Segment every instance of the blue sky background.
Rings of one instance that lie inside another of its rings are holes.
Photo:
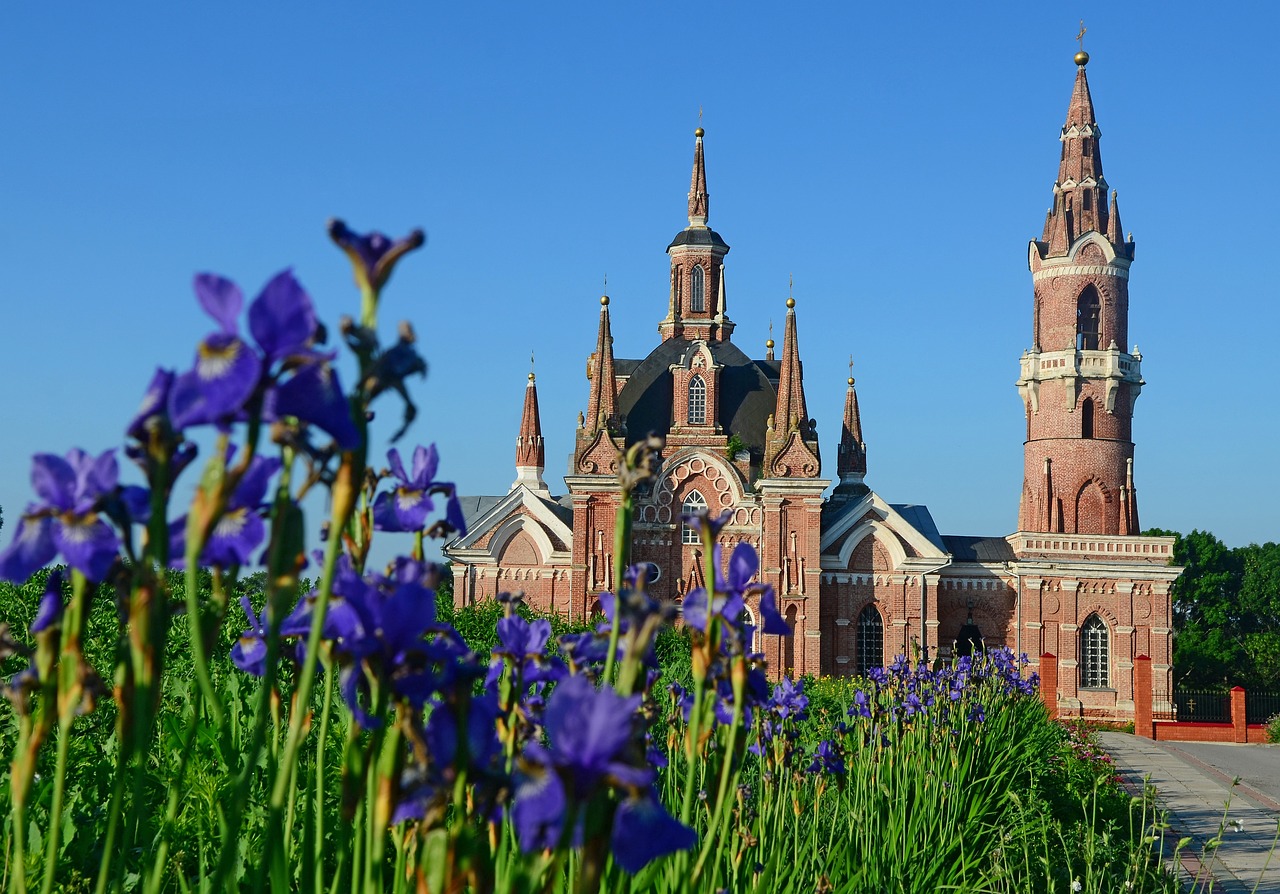
[[[1280,104],[1279,7],[1258,2],[1215,9],[1187,3],[739,4],[377,4],[129,4],[6,5],[0,13],[0,378],[0,498],[8,540],[29,493],[29,455],[116,446],[155,365],[188,367],[196,341],[213,327],[193,301],[191,275],[209,269],[237,279],[250,298],[272,273],[291,264],[330,323],[357,306],[345,259],[324,238],[326,217],[399,235],[422,225],[429,245],[396,273],[382,315],[388,335],[399,317],[415,321],[432,374],[414,391],[424,412],[405,443],[438,442],[444,470],[468,493],[504,493],[513,478],[513,449],[530,349],[535,350],[550,481],[559,493],[586,384],[603,276],[608,274],[617,356],[647,355],[667,306],[667,242],[683,225],[698,107],[703,106],[712,224],[728,240],[728,309],[739,345],[761,357],[770,319],[780,325],[792,273],[807,394],[831,476],[849,354],[854,354],[873,487],[891,502],[926,502],[943,533],[1006,534],[1016,527],[1024,416],[1013,384],[1032,323],[1026,241],[1039,234],[1054,180],[1081,15],[1108,182],[1119,189],[1123,223],[1137,238],[1129,323],[1148,384],[1135,411],[1136,477],[1143,525],[1211,530],[1232,545],[1278,539],[1280,484],[1275,360],[1280,306],[1274,262],[1280,229],[1272,197]]]

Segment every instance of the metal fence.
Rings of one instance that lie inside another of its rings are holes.
[[[1280,692],[1252,691],[1247,691],[1245,701],[1247,723],[1254,724],[1266,723],[1273,716],[1280,715]]]
[[[1229,694],[1224,691],[1200,690],[1184,690],[1180,689],[1175,691],[1176,720],[1184,722],[1218,722],[1231,723]]]

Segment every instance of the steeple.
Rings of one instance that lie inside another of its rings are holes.
[[[522,484],[541,496],[549,496],[549,491],[543,477],[545,466],[545,448],[541,428],[535,374],[531,369],[528,376],[520,428],[516,443],[516,479],[512,485],[512,489]]]
[[[709,204],[703,143],[704,131],[700,126],[695,132],[695,149],[687,207],[688,226],[677,234],[667,248],[671,265],[668,313],[658,326],[662,339],[681,338],[689,340],[726,341],[735,327],[726,312],[726,296],[723,261],[730,248],[720,235],[708,227]]]
[[[690,226],[705,226],[709,215],[709,198],[707,190],[703,142],[704,130],[699,126],[695,131],[695,150],[690,190],[688,196],[688,218]]]
[[[586,432],[593,435],[603,429],[615,428],[617,423],[615,367],[612,346],[609,311],[609,297],[605,294],[600,300],[601,307],[596,350],[589,358],[587,374],[591,384],[585,427]]]
[[[859,409],[854,377],[849,375],[840,444],[838,449],[837,468],[839,483],[834,491],[835,495],[859,496],[869,491],[863,480],[867,471],[866,448],[862,433]],[[852,359],[849,365],[852,372]]]
[[[1100,152],[1101,131],[1097,123],[1086,72],[1089,55],[1081,50],[1076,56],[1077,71],[1065,122],[1060,135],[1061,149],[1058,175],[1053,190],[1053,203],[1046,220],[1040,243],[1042,257],[1057,257],[1066,254],[1081,235],[1091,230],[1102,234],[1126,257],[1132,257],[1132,247],[1124,245],[1119,224],[1117,199],[1113,192],[1109,197]]]
[[[794,298],[788,297],[778,383],[776,409],[771,426],[766,433],[766,448],[765,465],[775,477],[816,477],[818,473],[818,445],[809,419],[803,385],[802,366],[799,355]],[[790,447],[794,440],[811,454],[812,464],[804,463],[804,473],[789,465],[789,471],[776,468],[775,460]]]

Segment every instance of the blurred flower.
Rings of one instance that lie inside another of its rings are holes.
[[[344,222],[338,219],[331,219],[328,225],[328,231],[331,238],[347,255],[351,261],[356,281],[362,291],[378,292],[386,283],[399,259],[409,252],[422,246],[425,242],[425,234],[419,228],[400,240],[393,240],[377,231],[361,235],[350,230]]]
[[[629,873],[637,873],[653,860],[671,853],[694,848],[697,843],[697,833],[668,814],[651,787],[646,793],[627,798],[617,807],[612,836],[612,853],[619,866]]]
[[[113,451],[107,451],[95,458],[78,449],[71,449],[65,459],[51,454],[37,454],[33,459],[31,483],[42,503],[29,505],[20,522],[13,542],[0,556],[0,578],[21,584],[36,570],[61,554],[69,565],[93,581],[102,581],[117,556],[121,541],[99,513],[106,501],[115,496],[118,484],[118,468]]]
[[[435,476],[438,465],[438,455],[434,444],[426,448],[419,446],[415,448],[411,474],[405,472],[398,450],[391,448],[387,454],[392,476],[398,483],[394,490],[379,493],[373,507],[375,529],[396,532],[414,532],[422,530],[434,506],[431,496],[438,493],[447,494],[448,500],[446,512],[449,525],[465,534],[465,524],[456,495],[456,488],[452,483],[436,481]]]
[[[281,460],[272,457],[254,456],[228,500],[226,509],[212,530],[200,556],[200,563],[220,567],[245,566],[253,563],[253,553],[266,538],[266,527],[261,514],[270,480],[282,466]],[[176,565],[184,563],[185,548],[186,516],[182,516],[170,525],[170,550]]]

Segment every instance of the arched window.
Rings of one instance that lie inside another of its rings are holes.
[[[706,308],[705,285],[705,274],[701,265],[695,265],[692,270],[691,301],[690,310],[694,312],[704,312]]]
[[[1092,398],[1086,398],[1082,403],[1081,412],[1081,437],[1085,439],[1092,439],[1094,436],[1094,412],[1095,406]]]
[[[782,636],[782,654],[783,674],[789,676],[794,676],[795,655],[794,642],[797,635],[797,609],[796,605],[790,605],[785,612],[785,619],[792,632],[791,636]]]
[[[694,514],[707,508],[707,503],[705,499],[697,490],[692,490],[682,503],[682,514]],[[682,527],[682,544],[697,544],[701,542],[699,533],[697,529],[685,523]]]
[[[872,668],[883,667],[883,624],[880,614],[873,605],[867,605],[859,616],[857,624],[857,663],[859,674],[866,675]]]
[[[1078,323],[1077,348],[1081,350],[1098,350],[1100,339],[1100,301],[1098,293],[1094,286],[1090,285],[1080,294],[1077,305],[1077,319]]]
[[[688,383],[687,422],[692,425],[701,425],[706,424],[707,408],[707,392],[705,380],[699,375],[695,374]]]
[[[1106,625],[1096,613],[1089,616],[1080,629],[1080,682],[1082,688],[1105,688],[1110,685],[1109,676],[1109,633]]]

